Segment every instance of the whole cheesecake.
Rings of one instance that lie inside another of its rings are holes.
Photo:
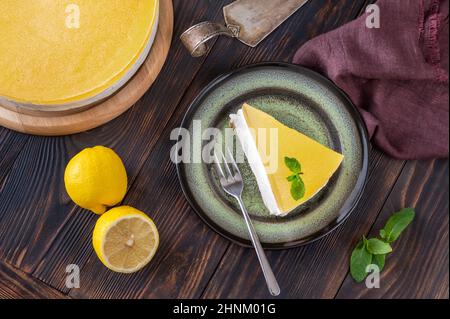
[[[0,11],[0,105],[8,107],[40,108],[44,110],[53,110],[85,107],[99,102],[112,95],[125,84],[134,75],[145,60],[149,52],[157,31],[159,0],[32,0],[2,0]]]

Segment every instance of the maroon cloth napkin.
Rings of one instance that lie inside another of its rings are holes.
[[[376,3],[380,9],[380,28],[366,28],[368,13],[338,29],[313,39],[300,48],[292,61],[313,69],[327,76],[346,92],[361,112],[371,137],[372,143],[393,157],[404,159],[419,159],[448,157],[449,149],[449,99],[448,76],[448,42],[449,38],[448,17],[449,0],[380,0]]]

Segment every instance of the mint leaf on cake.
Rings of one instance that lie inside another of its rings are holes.
[[[286,165],[293,174],[287,177],[288,182],[291,182],[291,186],[290,191],[291,195],[294,200],[299,200],[304,197],[306,191],[304,182],[301,177],[302,173],[301,169],[301,165],[297,159],[293,158],[285,157],[284,160]]]

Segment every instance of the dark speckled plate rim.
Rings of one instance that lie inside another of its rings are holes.
[[[315,79],[341,96],[348,106],[348,110],[355,121],[356,125],[361,137],[363,160],[362,168],[357,182],[354,189],[359,188],[358,192],[349,207],[343,207],[338,217],[327,226],[315,233],[307,237],[297,240],[281,243],[261,243],[265,249],[276,250],[293,248],[309,244],[320,239],[329,234],[345,222],[355,209],[361,198],[364,192],[368,176],[369,144],[368,132],[360,114],[348,96],[329,79],[316,72],[298,65],[282,62],[262,62],[260,63],[244,66],[221,75],[216,78],[207,85],[196,97],[190,105],[181,123],[180,130],[184,128],[188,129],[192,120],[192,117],[204,98],[220,84],[233,76],[255,69],[269,67],[277,67],[286,68],[297,73],[306,74],[310,77]],[[204,223],[221,236],[238,245],[249,248],[253,247],[250,241],[234,235],[219,226],[205,214],[194,198],[191,192],[185,176],[183,170],[184,163],[180,162],[176,164],[178,178],[183,192],[189,204]]]

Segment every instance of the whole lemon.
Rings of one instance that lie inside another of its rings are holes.
[[[119,156],[111,149],[103,146],[96,146],[92,148],[86,148],[73,157],[69,162],[65,170],[64,179],[66,190],[71,199],[79,206],[92,211],[97,214],[103,214],[106,210],[108,206],[113,206],[119,203],[124,198],[127,188],[127,174],[123,163]]]

